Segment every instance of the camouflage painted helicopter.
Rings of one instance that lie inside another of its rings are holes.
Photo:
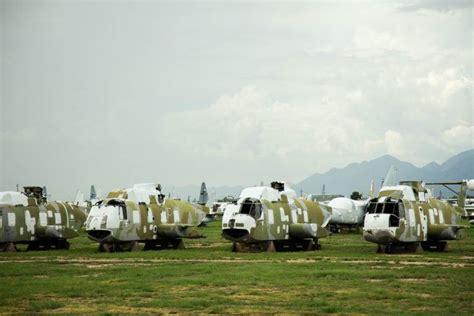
[[[447,251],[447,240],[457,240],[465,237],[465,230],[467,222],[461,217],[466,214],[463,208],[466,195],[466,189],[474,190],[474,180],[466,180],[454,182],[426,183],[419,181],[402,181],[397,185],[392,185],[384,181],[385,185],[381,188],[378,197],[369,201],[364,223],[363,234],[365,239],[378,245],[377,251],[390,253],[399,248],[411,251],[428,250]],[[460,185],[457,206],[453,206],[432,196],[431,191],[425,186],[434,184],[449,185]]]
[[[271,187],[262,186],[245,188],[241,193],[237,205],[229,204],[223,216],[222,225],[223,236],[227,239],[233,241],[233,251],[258,250],[273,251],[277,250],[290,249],[314,250],[319,248],[318,239],[325,237],[330,233],[324,228],[328,223],[330,218],[330,210],[312,201],[296,198],[296,193],[282,182],[271,182]]]
[[[145,242],[144,250],[173,248],[178,249],[184,248],[183,238],[200,238],[204,237],[196,228],[205,218],[207,209],[207,191],[201,189],[199,204],[195,204],[175,199],[166,198],[161,192],[161,184],[136,184],[132,188],[112,191],[108,194],[107,198],[97,203],[91,208],[86,224],[86,228],[89,238],[99,243],[99,251],[104,252],[119,251],[123,250],[132,251],[138,250],[138,242]]]
[[[47,202],[46,195],[44,188],[34,186],[24,187],[24,193],[16,192],[0,192],[0,251],[16,251],[16,244],[28,244],[27,250],[50,249],[69,249],[69,244],[67,239],[78,236],[78,231],[82,226],[86,219],[85,209],[81,207],[67,203],[59,202]]]

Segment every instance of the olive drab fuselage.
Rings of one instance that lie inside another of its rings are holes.
[[[315,239],[327,236],[329,232],[324,228],[330,219],[330,214],[327,210],[323,210],[320,205],[312,201],[296,198],[289,198],[282,192],[278,199],[253,198],[242,195],[237,205],[229,205],[223,217],[222,224],[223,236],[231,241],[245,243],[256,243],[264,241],[274,241]],[[255,206],[256,212],[249,211],[249,203]]]
[[[63,241],[78,236],[78,231],[83,225],[86,219],[85,209],[81,207],[67,203],[57,202],[48,202],[44,204],[38,204],[35,198],[30,197],[26,206],[24,205],[0,205],[0,244],[14,243],[12,244],[33,244],[48,243],[54,246],[54,242],[59,240]]]
[[[367,206],[366,215],[364,223],[364,238],[369,241],[379,244],[386,245],[394,245],[406,243],[434,243],[442,241],[460,239],[464,238],[465,233],[462,216],[463,210],[453,206],[446,202],[437,199],[430,196],[429,191],[423,192],[413,191],[412,186],[400,185],[399,186],[388,188],[381,192],[378,198],[370,200]]]

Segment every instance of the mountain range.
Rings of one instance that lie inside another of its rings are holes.
[[[398,180],[424,180],[425,182],[448,181],[453,181],[465,179],[474,179],[474,149],[457,154],[441,164],[434,162],[429,163],[422,167],[417,167],[410,162],[402,161],[390,155],[385,155],[369,161],[363,161],[359,163],[352,163],[343,168],[334,168],[324,173],[316,173],[306,178],[300,182],[292,185],[292,187],[299,195],[301,191],[307,194],[321,194],[324,185],[326,194],[340,194],[348,196],[354,191],[357,191],[367,195],[370,186],[370,182],[374,180],[376,192],[380,189],[383,179],[391,165],[397,166],[398,172]],[[243,186],[228,186],[208,187],[211,202],[215,199],[230,195],[238,197]],[[189,185],[189,186],[173,188],[171,195],[177,197],[194,199],[199,196],[199,185]],[[441,187],[436,187],[433,191],[437,196],[440,192],[445,197],[454,195],[449,191]]]
[[[308,193],[321,194],[323,185],[324,185],[326,194],[337,194],[350,195],[352,191],[357,191],[367,194],[369,189],[371,180],[373,179],[376,187],[376,191],[381,187],[382,181],[391,165],[397,166],[398,172],[398,180],[422,180],[426,182],[451,181],[474,178],[474,149],[457,154],[441,164],[432,162],[420,168],[408,162],[402,161],[390,155],[385,155],[373,160],[350,164],[343,168],[338,169],[334,168],[325,173],[316,173],[296,184],[292,187],[298,192],[301,190]],[[433,191],[437,194],[441,191],[444,196],[451,196],[448,190],[436,187]]]

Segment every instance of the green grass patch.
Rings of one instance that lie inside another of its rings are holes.
[[[422,314],[474,314],[474,231],[470,228],[466,240],[450,242],[450,250],[445,253],[425,253],[384,255],[375,253],[375,245],[364,241],[359,234],[340,234],[321,240],[322,250],[312,252],[256,253],[231,253],[231,244],[221,238],[219,221],[201,229],[208,238],[186,241],[187,250],[142,251],[133,253],[97,253],[97,245],[84,236],[71,240],[71,250],[4,253],[0,254],[0,313],[82,313],[109,314],[135,313],[142,314],[165,313],[228,313],[389,314],[409,313]]]

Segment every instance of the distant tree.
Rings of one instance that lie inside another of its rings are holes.
[[[353,191],[350,197],[350,198],[354,200],[361,200],[362,198],[362,194],[357,191]]]

